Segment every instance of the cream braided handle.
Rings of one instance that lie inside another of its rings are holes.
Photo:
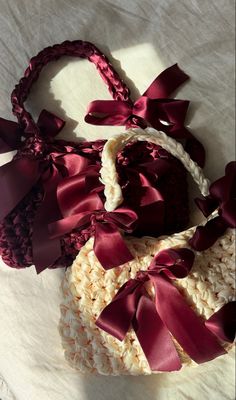
[[[182,145],[172,138],[168,136],[163,132],[150,128],[143,129],[138,128],[129,130],[127,132],[114,136],[107,141],[103,149],[102,156],[102,166],[100,172],[101,180],[105,186],[104,193],[106,198],[105,207],[106,211],[114,211],[123,201],[122,191],[118,181],[118,175],[116,169],[116,161],[117,153],[123,149],[130,141],[147,141],[159,145],[182,162],[187,171],[189,171],[204,197],[209,194],[209,180],[205,178],[202,170],[190,157],[188,153],[186,153]]]

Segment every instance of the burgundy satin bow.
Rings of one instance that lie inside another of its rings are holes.
[[[197,162],[203,168],[205,161],[205,151],[202,145],[184,126],[185,119],[189,104],[189,101],[172,99],[168,98],[177,88],[189,78],[179,67],[175,64],[164,71],[157,77],[141,97],[133,103],[130,99],[126,101],[118,100],[99,100],[91,102],[88,107],[85,121],[91,124],[98,125],[126,125],[127,128],[131,127],[140,126],[144,128],[150,125],[156,129],[164,131],[170,136],[176,139],[186,139],[186,151],[188,151],[192,159]]]
[[[144,236],[145,234],[157,236],[163,231],[164,225],[166,203],[162,192],[153,185],[158,186],[158,182],[171,171],[171,164],[167,159],[158,158],[158,159],[143,163],[134,167],[132,165],[125,168],[126,169],[121,169],[121,174],[118,176],[125,174],[127,182],[123,191],[124,195],[125,201],[137,213],[138,219],[135,234]]]
[[[44,109],[40,115],[37,124],[40,130],[41,137],[45,139],[43,145],[48,146],[48,150],[45,156],[40,153],[41,140],[33,137],[26,138],[25,142],[21,142],[21,138],[25,134],[16,123],[0,119],[0,135],[2,145],[1,152],[18,149],[20,153],[11,161],[0,168],[0,184],[1,188],[0,207],[0,219],[4,219],[32,188],[40,179],[44,191],[42,202],[36,212],[33,227],[32,243],[33,255],[33,261],[38,273],[50,266],[61,256],[61,248],[59,240],[50,240],[47,225],[51,222],[61,217],[61,214],[57,204],[56,188],[61,179],[65,176],[72,176],[88,166],[91,162],[87,158],[75,153],[74,149],[69,145],[58,145],[51,140],[60,132],[64,125],[64,121]]]
[[[156,255],[147,271],[139,271],[135,278],[131,279],[122,286],[112,301],[102,312],[96,322],[97,326],[122,341],[125,337],[131,324],[135,332],[149,364],[151,369],[157,371],[172,371],[181,369],[181,361],[172,340],[171,335],[175,338],[184,350],[195,362],[200,363],[210,360],[225,353],[225,351],[216,338],[205,326],[203,322],[186,302],[176,286],[172,284],[172,280],[186,277],[191,269],[194,259],[194,254],[191,250],[184,248],[182,249],[167,249]],[[143,285],[150,280],[155,290],[155,304],[151,299]]]
[[[123,264],[133,259],[133,256],[126,245],[122,236],[119,230],[131,233],[134,229],[137,218],[136,213],[130,209],[122,207],[117,209],[113,212],[106,212],[101,198],[103,189],[103,185],[99,182],[99,173],[93,165],[85,171],[70,178],[64,179],[58,186],[58,202],[63,218],[49,225],[50,237],[55,240],[65,234],[74,230],[80,231],[89,227],[94,237],[94,252],[100,263],[106,270]]]
[[[0,201],[0,221],[16,206],[35,184],[38,180],[42,173],[39,157],[32,157],[34,149],[31,149],[31,145],[37,147],[37,143],[30,143],[31,138],[25,140],[27,141],[22,143],[21,139],[24,135],[24,133],[17,123],[1,119],[0,122],[1,153],[8,151],[17,150],[21,149],[21,157],[16,157],[11,161],[0,168],[0,182],[2,193]],[[39,117],[38,124],[43,133],[47,132],[47,135],[53,137],[61,130],[65,122],[45,110],[43,110]],[[50,130],[47,129],[49,123]]]
[[[236,228],[236,162],[229,162],[225,169],[225,175],[210,185],[209,192],[210,194],[204,199],[196,199],[196,203],[206,217],[208,217],[214,210],[218,208],[219,216],[216,217],[208,221],[205,226],[198,226],[192,238],[188,241],[193,249],[200,251],[202,251],[212,246],[219,237],[223,235],[227,228]]]

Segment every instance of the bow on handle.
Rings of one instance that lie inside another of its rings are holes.
[[[82,172],[66,179],[59,183],[57,191],[57,198],[61,214],[63,218],[50,224],[49,229],[52,240],[58,239],[65,234],[73,230],[81,234],[87,229],[88,237],[94,236],[94,251],[98,259],[104,268],[107,269],[121,265],[133,259],[133,257],[126,245],[119,231],[121,230],[127,233],[131,233],[138,227],[138,223],[142,222],[142,229],[146,229],[150,231],[150,226],[160,230],[163,224],[164,216],[164,198],[158,190],[154,188],[146,176],[151,175],[154,169],[159,177],[168,172],[169,165],[164,159],[142,164],[140,172],[131,168],[126,169],[131,192],[138,196],[138,201],[130,207],[128,202],[113,212],[107,212],[104,208],[104,186],[100,181],[100,172],[98,167],[92,165]],[[153,209],[157,215],[153,215]]]
[[[189,242],[192,248],[199,251],[202,251],[212,246],[219,237],[223,235],[227,228],[236,228],[236,161],[227,164],[225,171],[225,175],[210,185],[209,192],[211,194],[203,199],[196,199],[196,203],[206,217],[208,217],[214,210],[218,209],[218,216],[210,220],[203,226],[198,227]]]
[[[202,321],[185,301],[182,295],[172,281],[186,277],[191,269],[194,261],[194,253],[185,247],[181,249],[169,249],[162,251],[156,255],[147,271],[139,271],[134,279],[131,279],[122,286],[112,301],[102,312],[96,322],[98,327],[122,341],[131,326],[134,330],[146,357],[151,369],[155,371],[173,371],[181,369],[181,362],[173,342],[172,336],[176,339],[187,354],[197,363],[202,363],[210,360],[225,353],[224,349],[218,342],[216,338],[206,327]],[[144,286],[150,280],[155,290],[155,303],[150,297]]]
[[[37,138],[26,138],[24,143],[21,139],[25,136],[24,133],[18,124],[14,122],[0,119],[0,153],[3,153],[7,151],[20,150],[20,156],[14,157],[13,160],[4,165],[0,169],[0,182],[2,193],[0,201],[0,220],[2,220],[22,199],[30,190],[39,178],[42,172],[40,165],[39,157],[37,153],[40,153],[40,141],[37,142]],[[60,132],[64,125],[64,121],[45,110],[43,110],[40,115],[37,124],[41,131],[43,136],[47,135],[52,138]]]
[[[94,236],[94,252],[100,263],[106,270],[123,264],[133,259],[133,256],[126,245],[122,236],[120,230],[131,233],[134,230],[137,219],[136,213],[127,207],[118,208],[113,212],[105,212],[104,205],[102,199],[103,186],[99,180],[99,169],[91,165],[88,169],[72,177],[66,178],[58,184],[58,202],[63,218],[54,222],[49,225],[50,238],[56,240],[65,234],[74,230],[81,231],[89,228],[90,234]]]
[[[48,224],[54,220],[59,219],[61,215],[57,202],[56,189],[59,182],[66,176],[71,176],[88,167],[92,163],[89,159],[77,153],[75,149],[71,146],[63,143],[58,146],[54,139],[64,126],[65,122],[50,112],[43,110],[40,115],[38,120],[37,125],[40,130],[40,137],[34,136],[28,136],[22,143],[21,139],[25,134],[17,123],[0,119],[0,148],[1,152],[12,150],[18,150],[18,152],[12,161],[0,167],[0,184],[1,188],[0,207],[0,220],[4,219],[17,205],[40,179],[43,189],[43,198],[34,218],[32,239],[33,259],[36,269],[38,273],[50,266],[61,256],[61,246],[60,241],[49,238],[48,228]]]
[[[141,128],[145,128],[149,125],[158,130],[161,130],[170,136],[176,139],[186,139],[186,151],[190,154],[192,159],[198,163],[203,168],[205,161],[205,151],[201,143],[185,128],[184,124],[189,104],[189,101],[183,100],[170,99],[169,96],[182,84],[190,77],[186,74],[175,64],[164,71],[156,78],[142,96],[134,102],[130,100],[100,100],[94,101],[89,104],[85,118],[85,122],[96,125],[125,125],[127,128],[140,126]]]

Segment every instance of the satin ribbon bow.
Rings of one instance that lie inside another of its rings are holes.
[[[106,270],[123,264],[133,259],[133,255],[129,251],[119,230],[131,233],[134,229],[137,217],[135,212],[128,208],[119,208],[112,212],[106,212],[101,198],[103,189],[103,185],[99,182],[99,172],[92,166],[87,170],[70,178],[64,179],[58,186],[58,202],[63,218],[50,224],[49,227],[50,237],[55,240],[67,233],[76,229],[79,232],[85,229],[90,229],[90,234],[94,235],[94,252],[100,263]]]
[[[210,185],[209,192],[210,194],[204,199],[196,199],[196,203],[206,217],[208,217],[214,210],[218,209],[218,216],[208,221],[205,226],[198,226],[192,238],[191,238],[189,242],[192,248],[199,251],[202,251],[212,246],[219,237],[223,235],[227,228],[236,228],[236,162],[229,162],[225,169],[225,175]]]
[[[139,271],[134,279],[131,279],[122,286],[111,302],[102,312],[96,322],[97,326],[122,341],[125,337],[131,325],[135,332],[149,364],[151,369],[155,371],[172,371],[181,369],[181,362],[173,342],[171,335],[175,338],[187,354],[197,363],[203,363],[225,353],[225,351],[216,338],[206,327],[203,322],[186,302],[176,286],[172,282],[173,280],[186,277],[191,269],[194,259],[194,254],[191,250],[184,248],[182,249],[169,249],[162,251],[156,255],[147,271]],[[144,286],[149,280],[155,289],[155,303],[149,296]]]
[[[186,139],[186,151],[188,151],[192,159],[198,163],[203,168],[205,161],[205,150],[201,144],[184,126],[185,119],[189,104],[189,101],[172,99],[168,98],[177,88],[189,78],[179,67],[175,64],[164,71],[156,78],[142,96],[134,102],[130,100],[100,100],[94,101],[89,104],[85,118],[85,122],[96,125],[126,125],[127,128],[140,126],[144,129],[149,125],[158,130],[162,130],[175,139]]]
[[[157,158],[159,159],[146,162],[134,167],[132,165],[128,166],[124,169],[121,169],[121,174],[118,176],[126,175],[127,183],[123,191],[124,193],[124,197],[132,209],[134,209],[138,216],[138,219],[135,234],[146,235],[144,234],[156,236],[162,232],[164,227],[166,208],[166,202],[162,192],[158,189],[158,182],[170,173],[171,169],[171,164],[168,159]]]
[[[65,124],[63,120],[43,109],[40,115],[37,124],[40,130],[40,138],[30,137],[26,138],[25,142],[21,142],[21,137],[25,135],[17,123],[0,119],[0,126],[1,152],[12,150],[18,150],[19,153],[11,161],[0,168],[0,185],[1,189],[0,206],[0,220],[4,219],[17,205],[34,186],[40,180],[43,187],[43,198],[34,218],[32,239],[33,259],[36,269],[38,273],[54,263],[61,256],[61,246],[59,240],[50,240],[47,226],[50,222],[61,217],[60,211],[57,204],[56,188],[61,179],[66,176],[72,176],[88,166],[92,161],[76,153],[74,149],[69,145],[60,144],[60,146],[52,140],[61,130]],[[45,155],[38,152],[42,138],[44,139],[43,145],[48,146]]]

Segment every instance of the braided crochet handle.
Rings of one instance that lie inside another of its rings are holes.
[[[191,159],[189,155],[184,149],[182,145],[172,138],[166,135],[164,132],[158,131],[152,128],[143,129],[137,128],[115,136],[109,139],[104,146],[102,154],[102,166],[100,171],[101,179],[105,186],[104,193],[106,198],[105,207],[106,211],[112,211],[118,207],[123,201],[122,191],[118,181],[118,175],[116,169],[116,161],[117,153],[123,149],[129,142],[136,141],[147,141],[161,146],[171,154],[181,161],[184,166],[190,173],[197,184],[203,196],[209,195],[209,180],[205,178],[202,169]]]
[[[30,113],[25,110],[24,105],[33,83],[37,80],[42,68],[48,63],[56,60],[63,56],[70,56],[84,58],[95,64],[97,69],[107,86],[114,100],[130,101],[130,92],[128,88],[120,78],[118,74],[104,54],[94,45],[92,43],[79,40],[74,41],[66,41],[60,44],[55,45],[51,47],[47,47],[30,60],[29,66],[26,70],[23,78],[20,79],[19,83],[15,88],[11,96],[11,100],[13,108],[13,113],[17,118],[20,124],[23,128],[26,134],[31,135],[39,135],[39,130]]]

